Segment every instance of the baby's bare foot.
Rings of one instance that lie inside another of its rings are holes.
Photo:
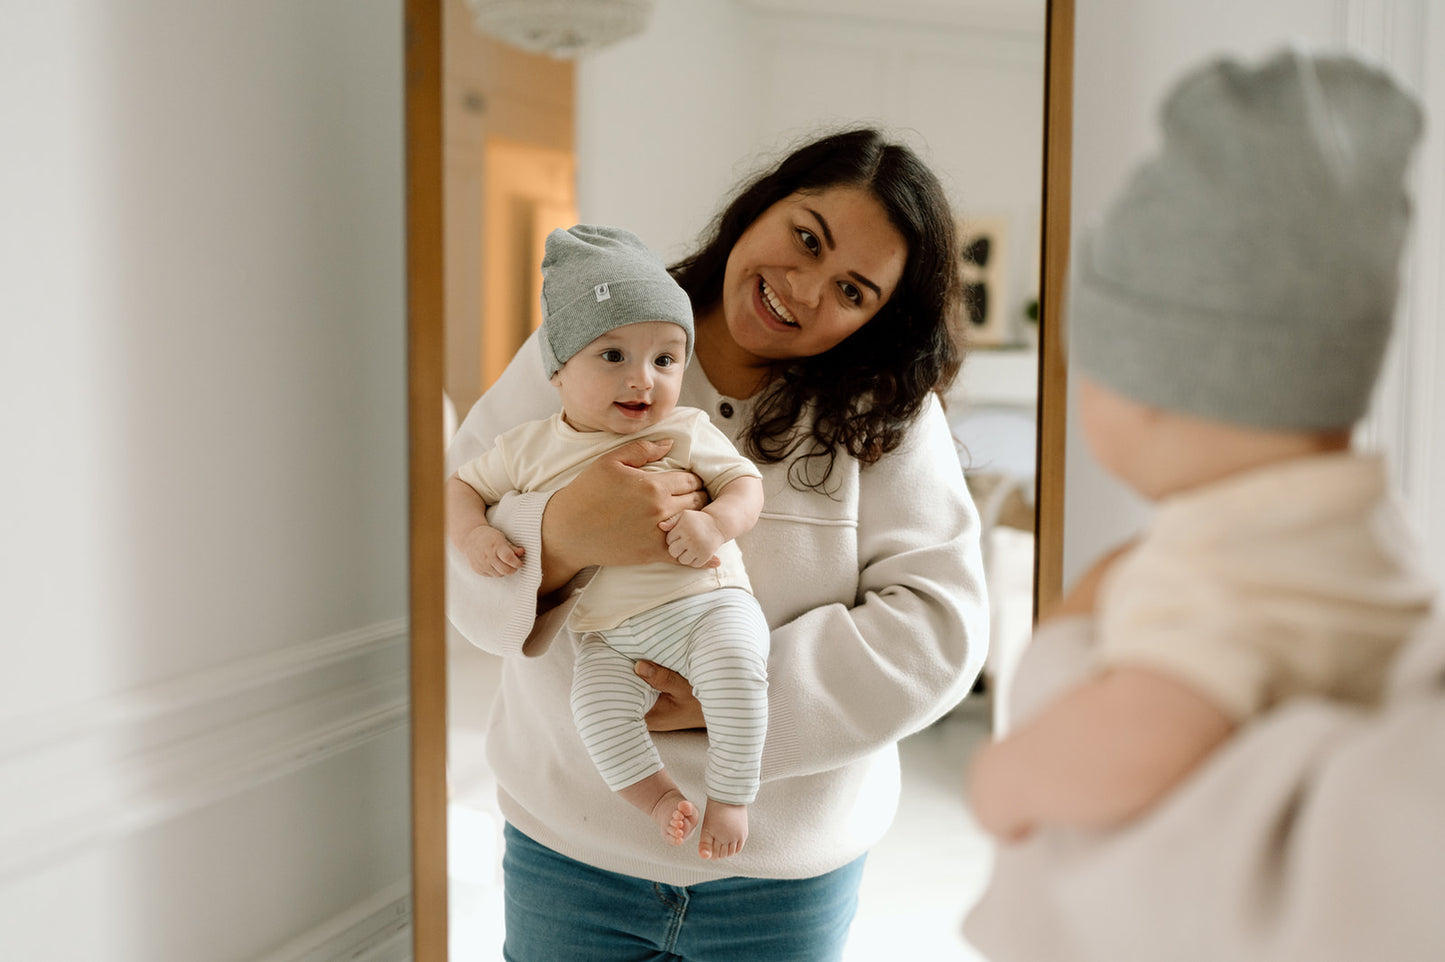
[[[679,845],[688,837],[699,822],[699,813],[695,806],[685,797],[667,771],[663,769],[618,790],[618,794],[630,804],[651,817],[661,830],[664,840],[673,845]]]
[[[695,806],[683,796],[680,791],[675,790],[665,793],[657,802],[650,813],[661,829],[664,840],[673,845],[680,845],[691,833],[698,823],[698,812]]]
[[[725,803],[709,799],[706,805],[699,842],[699,856],[705,859],[717,859],[729,857],[741,851],[748,835],[747,806]]]

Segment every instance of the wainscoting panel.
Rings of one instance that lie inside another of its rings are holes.
[[[66,706],[37,717],[13,719],[0,743],[0,884],[83,849],[155,826],[365,744],[407,724],[407,624],[394,619],[86,704]]]
[[[257,962],[400,962],[411,958],[411,890],[409,881],[403,880],[360,903],[275,952],[267,955]]]

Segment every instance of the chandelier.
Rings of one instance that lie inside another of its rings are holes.
[[[468,0],[478,30],[522,49],[565,59],[598,49],[641,32],[648,22],[656,0]]]

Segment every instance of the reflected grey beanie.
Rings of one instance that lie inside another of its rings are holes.
[[[1288,49],[1253,67],[1219,59],[1186,76],[1166,99],[1161,110],[1162,148],[1138,168],[1082,251],[1070,305],[1071,351],[1080,371],[1108,388],[1147,405],[1231,423],[1272,429],[1325,430],[1347,427],[1365,415],[1392,325],[1401,252],[1410,215],[1404,175],[1423,124],[1419,107],[1386,73],[1345,54],[1313,55]]]
[[[646,247],[636,235],[624,229],[603,226],[577,225],[567,230],[553,230],[546,239],[543,263],[541,351],[548,379],[574,354],[602,334],[628,324],[649,321],[664,321],[678,324],[686,331],[686,363],[693,350],[693,317],[690,299],[668,272],[661,258]]]

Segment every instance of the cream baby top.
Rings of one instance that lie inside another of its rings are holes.
[[[1097,630],[1099,657],[1106,663],[1146,664],[1192,684],[1238,721],[1296,694],[1314,693],[1367,704],[1378,700],[1394,651],[1428,614],[1435,591],[1417,559],[1418,546],[1389,490],[1380,459],[1342,452],[1298,459],[1243,474],[1161,502],[1153,523],[1135,550],[1117,564],[1100,589]]]
[[[566,424],[560,413],[542,420],[526,422],[498,436],[492,448],[458,469],[458,476],[477,491],[490,508],[509,492],[551,492],[566,485],[599,455],[638,439],[674,441],[666,457],[645,466],[647,470],[688,470],[698,475],[714,499],[728,483],[742,476],[761,477],[760,472],[698,408],[679,407],[652,428],[629,435],[578,431]],[[718,549],[721,567],[704,570],[667,562],[642,565],[598,568],[568,617],[567,626],[575,632],[611,629],[634,615],[670,601],[724,587],[751,589],[736,542],[728,541]]]

